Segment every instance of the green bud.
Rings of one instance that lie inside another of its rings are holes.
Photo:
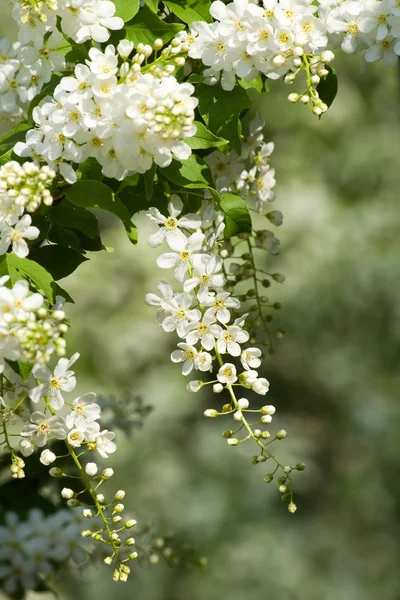
[[[274,477],[272,473],[269,473],[271,474],[267,474],[264,478],[264,480],[267,484],[268,483],[272,482]]]
[[[251,461],[253,465],[257,465],[258,463],[258,455],[257,457],[256,455],[252,457],[251,460]]]
[[[306,466],[304,462],[301,462],[297,463],[295,468],[299,471],[301,471],[305,470]]]
[[[233,435],[233,431],[231,430],[225,430],[222,435],[223,438],[229,438]]]
[[[287,435],[287,434],[286,430],[280,430],[276,435],[276,439],[280,440],[284,439]]]
[[[257,294],[256,290],[253,288],[249,290],[248,290],[247,295],[250,299],[250,297],[255,297]]]
[[[280,476],[278,480],[279,485],[280,484],[284,484],[286,482],[287,478],[286,476]]]
[[[273,308],[276,310],[278,310],[282,308],[282,304],[278,302],[277,302],[273,304]]]
[[[262,285],[264,288],[268,288],[272,285],[271,284],[270,280],[266,279],[265,279],[263,280],[262,281]]]

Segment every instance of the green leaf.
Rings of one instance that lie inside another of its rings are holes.
[[[153,163],[151,169],[150,169],[144,174],[145,190],[146,198],[148,202],[152,197],[153,193],[154,180],[156,172],[156,167],[155,163]]]
[[[125,206],[108,186],[101,182],[92,180],[80,180],[66,190],[66,196],[69,202],[77,206],[84,208],[95,208],[105,210],[114,214],[119,217],[125,227],[128,237],[132,243],[137,244],[137,231],[136,227],[131,221],[130,216]]]
[[[97,217],[86,209],[76,206],[65,200],[53,207],[50,213],[50,218],[52,222],[63,227],[79,230],[89,237],[94,238],[99,235],[99,227]]]
[[[172,23],[167,23],[160,19],[145,5],[132,20],[126,26],[126,38],[134,42],[135,45],[141,43],[153,45],[155,40],[161,38],[165,44],[172,39],[176,34],[184,28],[184,24]]]
[[[180,19],[186,23],[190,24],[195,21],[202,21],[211,22],[212,20],[209,10],[211,5],[210,0],[186,0],[186,2],[175,0],[164,0],[164,4]]]
[[[198,109],[208,129],[218,136],[228,140],[232,149],[240,155],[241,149],[241,143],[239,135],[239,118],[242,111],[250,107],[250,101],[248,95],[240,86],[236,86],[232,91],[224,91],[220,85],[208,86],[204,84],[199,84],[196,91],[199,102]]]
[[[230,238],[240,233],[251,233],[252,227],[251,217],[247,203],[241,198],[232,194],[223,194],[220,201],[220,205],[225,215],[225,220],[226,226],[224,232],[225,238]]]
[[[28,379],[33,367],[33,363],[25,363],[21,361],[8,361],[7,359],[7,362],[16,373],[19,374],[22,379],[26,382]]]
[[[122,183],[118,196],[128,211],[130,215],[146,210],[154,206],[163,212],[168,204],[168,199],[159,185],[154,186],[151,199],[146,198],[145,179],[142,175],[137,183],[132,180],[132,185],[126,185],[127,179]]]
[[[337,94],[338,88],[338,82],[335,70],[327,64],[325,68],[330,72],[326,77],[321,79],[316,89],[318,93],[321,100],[329,107],[333,102]]]
[[[32,126],[25,122],[19,124],[13,129],[9,131],[0,138],[0,156],[2,156],[12,149],[17,142],[25,140],[26,133]]]
[[[226,139],[219,137],[215,135],[206,128],[203,124],[199,122],[195,122],[197,129],[196,134],[192,137],[185,139],[185,143],[189,145],[192,150],[201,149],[205,149],[224,146],[228,144],[228,142]]]
[[[243,89],[247,90],[248,89],[255,89],[258,93],[262,93],[264,86],[263,78],[262,77],[260,73],[257,77],[249,81],[248,82],[245,78],[239,79],[239,83]]]
[[[34,283],[40,292],[48,299],[51,304],[54,304],[55,296],[55,292],[54,279],[48,271],[40,265],[32,260],[26,258],[22,259],[12,254],[5,254],[0,261],[0,274],[8,273],[10,275],[11,283],[13,284],[20,279],[27,279]]]
[[[179,161],[176,160],[172,161],[171,165],[159,171],[170,181],[180,187],[193,188],[206,188],[213,187],[213,182],[211,173],[207,165],[199,156],[192,154],[187,160]]]
[[[78,252],[70,248],[56,245],[48,245],[40,248],[31,250],[30,255],[34,260],[48,271],[56,281],[65,277],[66,277],[75,271],[81,263],[87,261],[88,259]]]
[[[104,177],[102,173],[102,167],[95,158],[91,157],[79,165],[79,171],[82,179],[97,180],[102,181]]]
[[[145,4],[149,7],[152,12],[157,13],[158,11],[158,6],[159,0],[145,0]]]
[[[140,6],[140,0],[113,0],[116,7],[116,11],[115,16],[122,18],[126,22],[130,20],[138,13]]]

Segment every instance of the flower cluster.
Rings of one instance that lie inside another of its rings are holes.
[[[174,279],[181,284],[183,291],[176,292],[168,281],[162,280],[158,285],[159,295],[147,294],[146,303],[158,307],[157,322],[167,332],[176,332],[181,341],[171,356],[171,360],[182,365],[182,375],[189,375],[194,371],[216,373],[216,378],[206,382],[200,379],[190,381],[187,387],[189,391],[196,392],[208,385],[212,385],[215,393],[228,392],[229,400],[220,410],[209,409],[204,412],[207,417],[230,415],[236,423],[236,428],[227,430],[223,435],[230,446],[236,446],[249,439],[253,439],[259,447],[259,454],[255,458],[255,465],[272,458],[278,468],[285,470],[285,480],[287,487],[283,498],[289,500],[289,511],[294,512],[292,481],[290,475],[292,468],[283,466],[269,450],[269,444],[286,436],[286,432],[281,431],[268,442],[262,441],[271,438],[270,432],[260,430],[259,425],[269,424],[275,411],[274,406],[264,406],[258,410],[250,409],[248,399],[236,397],[235,387],[241,387],[263,396],[269,391],[269,382],[256,371],[261,365],[261,350],[256,347],[246,347],[250,336],[245,327],[246,315],[234,317],[240,306],[240,301],[225,290],[226,280],[221,256],[215,255],[219,238],[225,227],[224,217],[216,212],[212,203],[205,201],[199,214],[182,214],[183,204],[178,196],[172,195],[168,206],[169,216],[165,216],[153,207],[147,213],[149,218],[160,226],[157,232],[149,237],[149,246],[156,247],[166,241],[171,251],[160,255],[156,264],[162,269],[174,268]],[[259,419],[251,424],[247,419],[259,412]],[[236,437],[241,430],[245,437]],[[238,360],[240,367],[236,366],[233,360]]]
[[[76,385],[75,373],[71,368],[80,355],[75,353],[70,359],[64,358],[59,359],[53,370],[37,361],[25,381],[6,363],[1,376],[0,424],[4,438],[3,443],[11,455],[11,473],[13,478],[23,478],[25,463],[19,452],[26,458],[40,448],[40,462],[46,466],[51,466],[50,475],[57,479],[71,479],[75,489],[64,487],[61,494],[71,508],[83,506],[83,517],[93,520],[92,530],[82,530],[82,536],[110,545],[113,551],[105,556],[105,564],[116,564],[114,579],[125,581],[130,571],[125,562],[136,559],[137,553],[130,548],[136,542],[125,533],[135,525],[136,521],[129,518],[123,519],[121,515],[125,507],[120,503],[126,493],[119,490],[112,501],[106,501],[104,495],[99,492],[99,487],[113,476],[113,470],[109,468],[101,470],[91,457],[86,464],[81,462],[81,455],[97,453],[101,459],[106,459],[116,451],[115,433],[101,428],[99,421],[101,417],[101,408],[96,402],[96,394],[88,393],[71,401],[64,396],[73,391]],[[78,476],[54,465],[58,457],[51,447],[57,440],[64,441],[74,469],[78,471]],[[13,440],[20,440],[18,448],[11,444],[11,434]]]
[[[14,149],[17,154],[44,161],[54,169],[59,169],[63,177],[72,184],[76,179],[76,174],[70,163],[79,163],[92,156],[102,165],[104,175],[120,180],[133,172],[143,173],[151,168],[153,162],[162,167],[168,166],[174,157],[184,160],[192,153],[184,139],[195,135],[196,129],[193,123],[197,100],[193,98],[194,88],[191,84],[178,82],[172,74],[181,63],[178,57],[173,59],[175,63],[161,68],[169,53],[175,58],[176,50],[181,51],[182,44],[178,42],[159,57],[152,69],[141,69],[141,65],[155,50],[150,46],[139,45],[135,57],[127,61],[133,50],[133,43],[123,39],[116,48],[110,44],[103,52],[91,47],[86,65],[78,64],[75,68],[74,76],[64,77],[54,91],[54,99],[35,108],[32,115],[38,128],[28,132],[25,143],[18,143]],[[154,44],[154,48],[161,48],[161,40]]]
[[[69,330],[65,320],[65,314],[62,309],[63,299],[58,297],[55,307],[50,309],[41,293],[30,293],[29,286],[25,280],[17,281],[11,289],[4,286],[9,280],[9,276],[5,276],[0,279],[0,372],[4,371],[6,360],[30,363],[46,364],[54,353],[60,356],[64,355],[66,343],[62,336]]]
[[[318,4],[308,0],[301,2],[294,0],[265,0],[259,5],[246,0],[235,0],[227,5],[219,0],[212,3],[210,11],[215,23],[196,22],[192,26],[195,39],[189,50],[189,56],[201,60],[207,68],[204,73],[212,84],[220,78],[223,88],[229,90],[233,89],[237,77],[253,80],[260,72],[272,80],[285,76],[285,83],[293,83],[299,71],[305,71],[307,79],[307,89],[303,94],[295,96],[305,104],[311,104],[315,114],[320,115],[328,108],[320,99],[316,88],[321,78],[329,74],[326,66],[334,57],[333,53],[326,49],[328,45],[341,46],[344,52],[364,51],[365,60],[371,62],[383,59],[385,64],[389,66],[396,64],[400,49],[400,10],[395,3],[388,0],[343,0],[321,0]]]
[[[13,160],[0,167],[0,255],[5,254],[10,246],[12,250],[18,257],[23,258],[28,255],[29,249],[26,240],[34,240],[39,236],[40,232],[38,228],[31,225],[32,221],[30,215],[23,215],[24,211],[33,212],[43,203],[48,206],[52,205],[53,199],[48,188],[51,184],[55,176],[55,172],[46,165],[40,168],[31,162],[25,162],[22,166]]]
[[[57,512],[45,516],[39,509],[31,509],[24,521],[20,520],[17,514],[13,512],[4,513],[4,525],[0,526],[1,547],[0,552],[0,578],[1,586],[6,593],[12,597],[21,589],[28,590],[38,589],[43,577],[47,578],[53,574],[70,559],[79,564],[86,560],[87,554],[84,542],[79,536],[84,518],[79,513],[60,508]]]
[[[35,37],[29,44],[18,42],[11,43],[7,38],[0,39],[0,116],[9,118],[15,121],[26,119],[29,104],[41,91],[46,83],[50,81],[52,74],[65,68],[65,62],[64,55],[57,49],[62,45],[63,35],[56,30],[45,40],[41,37]],[[17,1],[16,6],[21,6]]]
[[[106,42],[110,36],[109,30],[117,30],[122,29],[124,24],[122,19],[115,16],[116,8],[113,2],[106,0],[20,0],[14,3],[13,16],[19,25],[19,38],[22,44],[39,39],[43,40],[46,34],[55,30],[58,16],[61,20],[61,28],[64,33],[78,43],[82,43],[90,39],[98,43]]]
[[[263,135],[264,121],[257,117],[251,121],[248,136],[242,144],[242,151],[240,157],[236,152],[232,151],[227,154],[217,150],[210,154],[205,159],[210,168],[216,183],[217,192],[234,192],[249,201],[255,199],[256,207],[259,212],[263,211],[266,203],[275,200],[275,194],[273,190],[276,184],[275,171],[270,165],[270,157],[274,149],[273,142],[266,143]]]

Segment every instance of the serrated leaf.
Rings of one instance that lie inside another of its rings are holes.
[[[125,227],[128,237],[132,243],[137,244],[137,231],[136,227],[131,221],[129,213],[124,205],[114,193],[112,189],[103,183],[98,181],[86,180],[80,180],[66,190],[66,196],[68,201],[77,206],[84,208],[98,208],[112,213],[119,217]]]
[[[232,149],[240,155],[241,149],[241,141],[239,135],[239,118],[242,111],[250,107],[250,101],[246,91],[237,85],[232,91],[224,91],[220,85],[208,86],[204,84],[199,84],[196,89],[197,98],[199,99],[198,109],[208,129],[218,136],[228,140]]]
[[[211,22],[212,18],[209,11],[211,4],[210,0],[186,0],[186,2],[175,0],[164,0],[164,4],[180,19],[186,23],[190,24],[196,21],[202,21]]]
[[[321,79],[316,89],[318,93],[321,100],[329,107],[333,102],[337,94],[338,88],[338,82],[335,70],[327,64],[325,68],[329,71],[327,76]]]
[[[99,234],[99,227],[97,217],[86,209],[76,206],[64,199],[61,203],[53,207],[50,213],[51,222],[64,227],[81,231],[87,236],[91,238],[96,238]]]
[[[248,205],[241,197],[231,194],[222,194],[220,201],[220,206],[225,215],[225,227],[224,234],[225,238],[230,238],[241,233],[251,233],[252,229],[252,223]]]
[[[185,28],[183,24],[173,23],[167,23],[157,17],[158,16],[152,12],[148,6],[144,6],[130,22],[126,26],[126,38],[134,42],[135,46],[139,43],[141,43],[153,45],[155,40],[161,38],[165,44],[169,41],[180,31]]]
[[[34,260],[48,271],[55,280],[63,279],[75,271],[81,263],[87,261],[88,259],[78,252],[70,248],[56,245],[48,245],[40,248],[31,250],[30,255]]]
[[[200,122],[194,122],[197,129],[196,134],[193,136],[184,140],[190,147],[192,150],[201,149],[205,149],[224,146],[228,144],[228,140],[222,138],[215,135],[211,132]]]
[[[116,8],[115,16],[122,18],[126,22],[130,20],[138,13],[140,6],[140,0],[112,0]]]

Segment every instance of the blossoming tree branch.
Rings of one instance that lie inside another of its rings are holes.
[[[0,141],[0,438],[3,466],[8,463],[12,487],[23,480],[33,459],[50,468],[48,474],[70,510],[54,506],[44,514],[39,507],[23,515],[7,511],[0,527],[0,582],[5,593],[22,598],[27,589],[39,589],[67,558],[78,560],[97,553],[112,570],[114,581],[126,582],[136,557],[152,564],[180,555],[172,540],[156,538],[142,550],[130,531],[137,524],[122,503],[126,492],[109,488],[114,469],[106,465],[117,448],[107,413],[117,409],[90,391],[78,399],[74,395],[79,354],[68,354],[68,303],[73,299],[56,282],[75,271],[94,252],[105,250],[97,218],[90,209],[101,209],[117,215],[133,247],[139,238],[133,215],[144,210],[155,228],[147,243],[163,250],[153,257],[160,271],[159,289],[147,292],[146,303],[156,308],[157,325],[176,338],[177,348],[171,355],[192,394],[211,387],[216,399],[203,415],[221,420],[221,432],[227,447],[252,446],[251,463],[264,465],[264,481],[275,483],[291,514],[296,511],[293,474],[306,468],[302,462],[288,466],[279,457],[279,445],[288,433],[273,428],[274,405],[250,406],[250,392],[266,397],[269,389],[264,358],[284,331],[274,327],[271,313],[281,307],[264,296],[266,288],[285,280],[281,273],[265,271],[262,252],[279,254],[279,242],[271,228],[282,225],[282,213],[269,205],[275,200],[275,173],[270,163],[274,145],[264,139],[264,124],[255,114],[243,127],[242,119],[251,107],[249,89],[273,91],[273,81],[281,78],[296,90],[287,99],[310,108],[310,119],[324,115],[338,91],[333,49],[359,54],[364,63],[382,60],[386,66],[394,66],[400,53],[400,6],[395,0],[265,0],[255,1],[163,0],[22,0],[12,2],[12,14],[18,25],[18,40],[0,40],[0,113],[4,134]],[[189,561],[204,565],[205,559],[190,555]],[[121,421],[129,425],[128,411]]]

